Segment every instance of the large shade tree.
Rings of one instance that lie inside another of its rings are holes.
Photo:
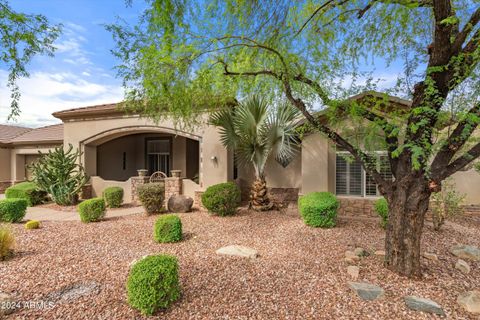
[[[16,11],[12,8],[6,0],[0,0],[0,68],[5,67],[8,71],[7,87],[11,90],[11,98],[9,118],[20,115],[19,101],[20,97],[20,89],[17,82],[22,77],[28,77],[29,74],[26,68],[34,56],[43,54],[52,56],[55,49],[53,43],[59,37],[61,26],[51,24],[49,20],[43,15],[39,14],[29,14]]]
[[[256,94],[242,101],[236,107],[222,108],[211,115],[210,121],[220,128],[221,139],[223,144],[234,151],[239,164],[246,166],[252,165],[254,169],[255,179],[252,184],[250,198],[250,206],[257,211],[264,211],[272,209],[273,203],[269,197],[267,187],[265,172],[268,160],[273,157],[282,164],[288,164],[295,154],[298,134],[296,130],[299,118],[299,111],[290,104],[269,105],[267,101]]]
[[[397,273],[412,277],[421,275],[420,260],[420,245],[423,225],[431,193],[441,190],[443,180],[470,164],[480,153],[480,144],[475,138],[480,117],[479,82],[480,5],[478,0],[264,0],[193,1],[179,0],[152,0],[136,26],[130,26],[122,22],[108,26],[118,44],[113,53],[123,61],[118,70],[124,81],[128,105],[150,117],[157,118],[169,114],[185,120],[197,119],[197,112],[228,99],[256,92],[271,98],[282,96],[301,112],[312,129],[324,134],[338,147],[349,152],[375,181],[381,194],[387,198],[390,216],[386,232],[386,266]],[[380,78],[371,66],[372,62],[400,70],[397,80],[388,90],[411,100],[411,104],[400,112],[387,108],[380,102],[364,104],[347,98],[349,94],[376,87]],[[378,134],[386,151],[394,179],[385,179],[378,169],[377,157],[373,156],[365,140]],[[357,120],[352,123],[361,128],[365,139],[356,139],[343,133],[337,122],[338,114],[347,114]],[[313,110],[322,108],[330,110],[319,117]]]

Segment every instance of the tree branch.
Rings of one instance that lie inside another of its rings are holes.
[[[468,151],[462,156],[458,158],[446,167],[441,176],[438,177],[439,181],[440,181],[450,176],[456,172],[460,170],[466,166],[474,160],[480,156],[480,143],[478,143]]]
[[[441,181],[437,179],[443,174],[443,170],[448,165],[455,155],[465,144],[471,135],[475,130],[478,127],[480,115],[480,102],[468,111],[463,120],[459,122],[450,136],[443,144],[433,161],[431,165],[432,179]]]
[[[454,42],[453,47],[454,52],[459,52],[461,49],[467,38],[474,28],[480,21],[480,8],[478,8],[472,15],[469,20],[464,27],[457,36]]]

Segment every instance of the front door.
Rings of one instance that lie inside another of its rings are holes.
[[[149,171],[149,175],[153,174],[154,172],[161,171],[168,175],[170,171],[171,155],[171,139],[167,138],[155,138],[153,139],[148,139],[146,142],[146,149],[147,153],[146,156],[147,168]]]

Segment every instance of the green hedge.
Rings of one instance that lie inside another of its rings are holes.
[[[26,199],[13,199],[5,199],[0,201],[0,221],[5,222],[9,222],[13,223],[22,221],[25,216],[28,203]]]
[[[34,206],[45,202],[48,195],[45,191],[41,191],[35,183],[31,182],[23,182],[18,184],[17,184],[6,189],[5,195],[7,199],[15,198],[15,199],[19,198],[27,200],[28,206]]]
[[[94,198],[92,199],[86,200],[79,204],[78,209],[80,216],[82,222],[95,222],[101,220],[105,215],[106,208],[104,198]]]
[[[174,256],[164,255],[153,255],[145,258],[134,264],[127,279],[127,295],[129,305],[139,310],[144,314],[151,315],[161,308],[166,308],[180,297],[180,289],[178,273],[178,265],[177,260]]]
[[[138,186],[137,192],[139,199],[147,213],[148,214],[160,213],[162,210],[165,194],[165,189],[163,183],[149,183],[142,185]]]
[[[172,214],[168,214],[158,218],[154,226],[154,238],[156,241],[161,243],[176,242],[180,241],[182,238],[182,224],[180,218],[176,215]]]
[[[111,208],[117,208],[121,206],[122,205],[124,192],[123,188],[119,187],[107,187],[103,192],[103,197],[107,206]]]
[[[209,210],[209,212],[223,216],[231,215],[235,213],[237,208],[240,204],[241,198],[241,194],[240,190],[236,184],[231,182],[217,184],[209,187],[202,195],[202,203],[205,208]]]
[[[388,222],[388,204],[385,198],[381,198],[377,200],[376,200],[374,204],[374,208],[376,213],[380,216],[381,220],[381,225],[384,229],[385,228]]]
[[[306,224],[313,227],[318,227],[327,228],[334,227],[336,223],[337,211],[339,206],[339,202],[334,194],[327,192],[314,192],[300,197],[298,201],[298,207],[301,215],[305,223]]]

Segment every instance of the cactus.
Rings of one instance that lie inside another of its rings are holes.
[[[56,204],[63,205],[74,205],[78,200],[78,195],[82,187],[87,183],[88,179],[83,168],[78,161],[81,155],[79,150],[73,151],[73,147],[70,143],[67,151],[62,147],[55,148],[55,151],[50,151],[46,154],[41,154],[41,158],[30,166],[33,174],[33,179],[40,189],[49,193]]]

